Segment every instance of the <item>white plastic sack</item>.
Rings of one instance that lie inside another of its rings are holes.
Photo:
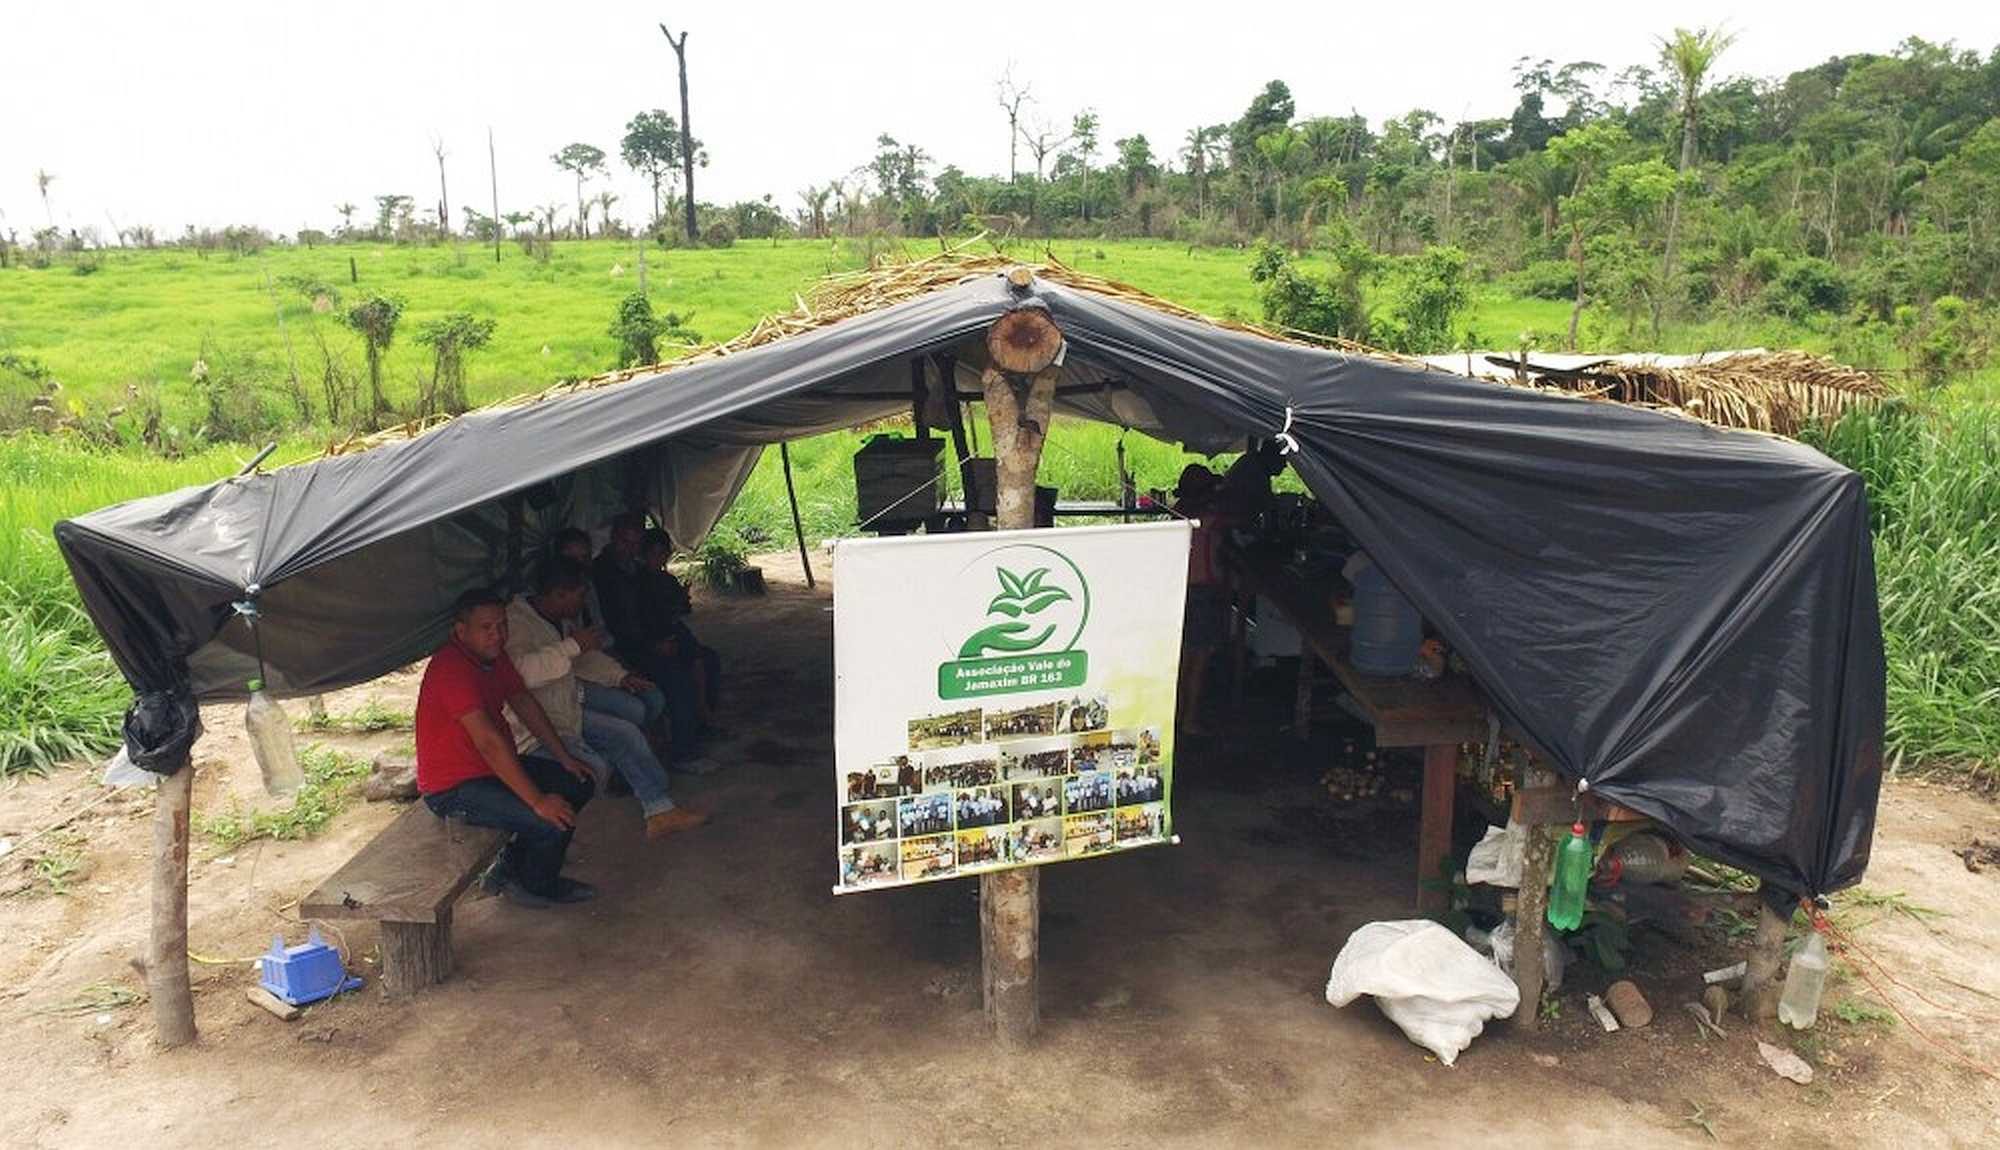
[[[1471,849],[1466,866],[1467,884],[1484,884],[1512,889],[1519,888],[1525,841],[1521,828],[1511,820],[1505,828],[1489,827],[1483,839]]]
[[[1542,936],[1544,959],[1544,989],[1548,994],[1560,990],[1566,968],[1567,953],[1553,929],[1545,927]],[[1511,977],[1514,973],[1514,944],[1517,924],[1515,919],[1510,918],[1500,924],[1486,938],[1493,960],[1503,972]],[[1468,941],[1478,946],[1479,942],[1468,937]]]
[[[1511,979],[1446,928],[1427,919],[1369,923],[1352,934],[1334,961],[1326,991],[1327,1002],[1340,1008],[1363,994],[1373,996],[1383,1013],[1415,1043],[1431,1051],[1448,1067],[1481,1031],[1487,1019],[1510,1017],[1518,1006],[1519,994]]]

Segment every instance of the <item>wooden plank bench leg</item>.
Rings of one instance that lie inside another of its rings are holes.
[[[1440,914],[1449,908],[1449,889],[1443,885],[1445,860],[1450,856],[1454,809],[1458,747],[1457,743],[1438,743],[1425,746],[1419,851],[1418,904],[1420,912],[1427,916]]]
[[[391,997],[407,997],[447,979],[452,971],[451,907],[439,910],[436,923],[412,923],[385,921],[381,923],[380,945],[383,989]]]

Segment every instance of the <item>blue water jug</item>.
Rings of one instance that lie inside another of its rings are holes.
[[[1382,676],[1402,676],[1410,674],[1417,659],[1423,635],[1422,620],[1418,610],[1404,598],[1372,561],[1354,576],[1354,618],[1350,656],[1353,667],[1363,674]]]

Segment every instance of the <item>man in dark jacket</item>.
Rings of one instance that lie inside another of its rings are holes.
[[[613,518],[610,541],[593,562],[593,579],[604,626],[611,632],[619,660],[659,686],[666,695],[675,769],[699,774],[715,770],[715,764],[701,755],[701,705],[693,652],[683,653],[684,638],[670,625],[674,616],[658,602],[664,591],[657,571],[649,571],[644,562],[645,527],[641,514],[627,511]]]

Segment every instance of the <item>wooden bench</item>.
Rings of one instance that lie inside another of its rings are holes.
[[[446,979],[452,970],[451,924],[453,903],[499,851],[508,837],[503,832],[438,818],[420,800],[400,815],[302,901],[298,911],[303,919],[373,920],[380,922],[381,979],[386,994],[405,996]]]

